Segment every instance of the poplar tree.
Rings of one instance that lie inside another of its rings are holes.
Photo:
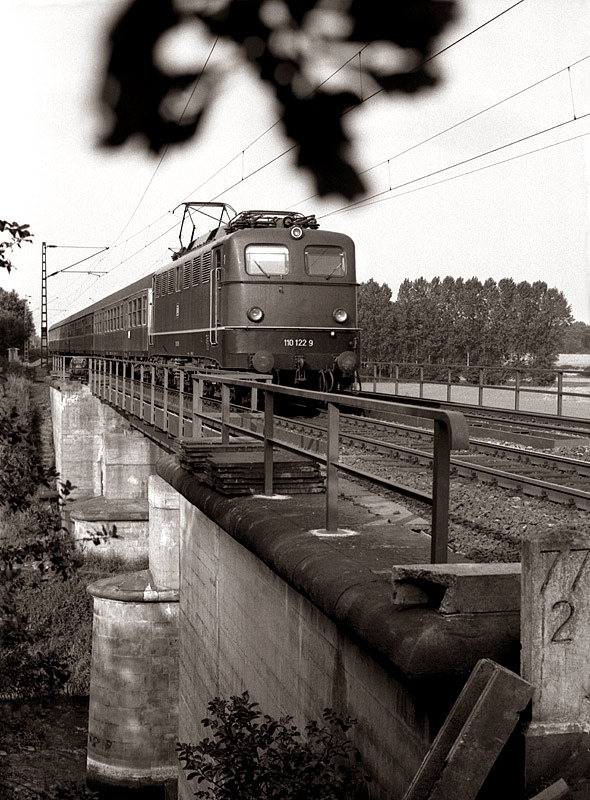
[[[501,279],[497,284],[492,278],[483,283],[475,277],[466,280],[447,276],[442,281],[437,277],[429,281],[423,278],[402,281],[395,302],[391,302],[391,291],[386,283],[381,287],[373,280],[361,285],[359,293],[359,318],[363,329],[361,338],[364,360],[396,361],[409,363],[463,365],[467,376],[469,366],[553,368],[560,350],[564,330],[572,323],[571,310],[563,293],[541,281],[516,283],[512,278]]]

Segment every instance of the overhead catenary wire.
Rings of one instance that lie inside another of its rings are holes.
[[[525,2],[525,0],[516,0],[518,1],[486,21],[423,60],[417,65],[416,69],[431,61],[467,39],[515,8]],[[296,149],[297,145],[292,145],[238,181],[225,188],[215,195],[215,199],[274,163],[282,157],[287,155]],[[316,85],[311,94],[326,84],[348,65],[363,53],[372,43],[367,43],[348,59],[336,70],[332,74]],[[240,152],[228,161],[211,176],[192,190],[193,192],[198,191],[240,156]],[[279,124],[279,119],[258,136],[243,149],[241,153],[245,152]],[[351,108],[347,113],[353,113],[369,100],[381,93],[384,89],[380,89],[363,99],[360,104]]]
[[[423,186],[418,186],[396,194],[391,193],[397,189],[406,187],[414,183],[466,163],[455,164],[438,171],[398,186],[370,196],[357,203],[328,212],[317,218],[324,219],[351,210],[355,210],[426,189],[454,180],[513,161],[583,138],[590,135],[590,131],[586,131],[556,142],[553,142],[490,164],[483,165],[454,176],[449,176],[438,181],[434,181]],[[467,160],[477,160],[496,151],[492,150]],[[532,138],[553,129],[533,134],[526,138]],[[571,120],[561,125],[572,124]],[[590,112],[582,116],[586,117],[590,116]],[[383,196],[390,195],[390,197]]]
[[[133,211],[125,224],[113,241],[112,247],[128,227],[133,219],[145,197],[150,187],[168,152],[170,145],[166,144],[155,168],[146,186]],[[185,115],[196,90],[211,58],[219,40],[219,36],[217,36],[214,41],[208,54],[198,78],[196,80],[189,97],[177,121],[180,125]]]

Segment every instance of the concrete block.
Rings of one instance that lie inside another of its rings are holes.
[[[536,688],[532,706],[531,720],[524,734],[525,764],[525,787],[528,795],[541,789],[559,778],[574,782],[590,796],[590,695],[588,681],[588,665],[590,661],[590,531],[564,529],[539,531],[523,537],[522,553],[521,672]]]
[[[147,500],[143,498],[123,498],[111,499],[102,496],[76,501],[68,505],[73,536],[79,547],[101,558],[119,557],[129,566],[143,566],[148,558],[149,547],[148,542],[149,525]],[[95,536],[101,536],[103,532],[108,535],[97,546],[92,541]],[[116,536],[109,536],[114,532]]]
[[[54,446],[56,467],[62,481],[68,480],[76,487],[70,497],[75,498],[91,497],[101,492],[100,454],[102,435],[102,428],[99,413],[100,403],[90,392],[87,386],[63,384],[50,388]]]
[[[520,610],[520,583],[521,569],[519,563],[501,563],[479,564],[459,563],[457,564],[423,564],[407,566],[393,566],[392,571],[392,601],[394,605],[405,606],[427,606],[437,608],[441,614],[515,612]]]

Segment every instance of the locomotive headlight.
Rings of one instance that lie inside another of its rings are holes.
[[[301,239],[303,236],[303,229],[299,226],[295,226],[290,229],[290,235],[295,239]]]
[[[341,323],[346,322],[348,318],[348,314],[344,308],[338,308],[333,311],[333,317],[336,322]]]
[[[247,311],[247,315],[250,320],[254,322],[259,322],[264,318],[264,313],[262,309],[258,307],[252,307]]]

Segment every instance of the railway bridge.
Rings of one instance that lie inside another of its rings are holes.
[[[280,484],[280,459],[269,469],[263,458],[274,450],[267,419],[262,426],[267,438],[256,451],[239,437],[202,438],[211,451],[217,447],[219,486],[199,479],[175,453],[167,421],[157,423],[153,395],[135,401],[133,391],[104,381],[100,374],[87,385],[56,379],[51,388],[57,470],[77,487],[65,507],[69,526],[80,542],[104,532],[103,552],[122,555],[129,569],[88,588],[95,599],[87,774],[92,785],[151,789],[157,796],[190,799],[194,790],[177,766],[175,742],[195,742],[207,732],[200,725],[212,697],[238,695],[247,690],[263,711],[277,718],[290,715],[300,728],[328,707],[358,720],[350,734],[372,779],[367,797],[412,800],[440,797],[530,797],[560,777],[576,783],[590,773],[585,678],[571,669],[588,655],[588,632],[577,626],[574,643],[568,620],[588,612],[588,598],[559,595],[569,579],[563,553],[580,553],[571,582],[583,588],[588,544],[555,530],[526,545],[522,564],[471,564],[458,557],[438,558],[426,525],[398,503],[342,478],[323,494],[313,481],[297,495]],[[464,445],[461,422],[441,415],[441,449]],[[223,489],[245,472],[260,471],[260,494],[238,494]],[[566,614],[550,629],[561,655],[545,659],[547,621],[540,606]],[[187,438],[181,399],[179,434],[194,444],[200,425]],[[328,479],[337,459],[326,454]]]

